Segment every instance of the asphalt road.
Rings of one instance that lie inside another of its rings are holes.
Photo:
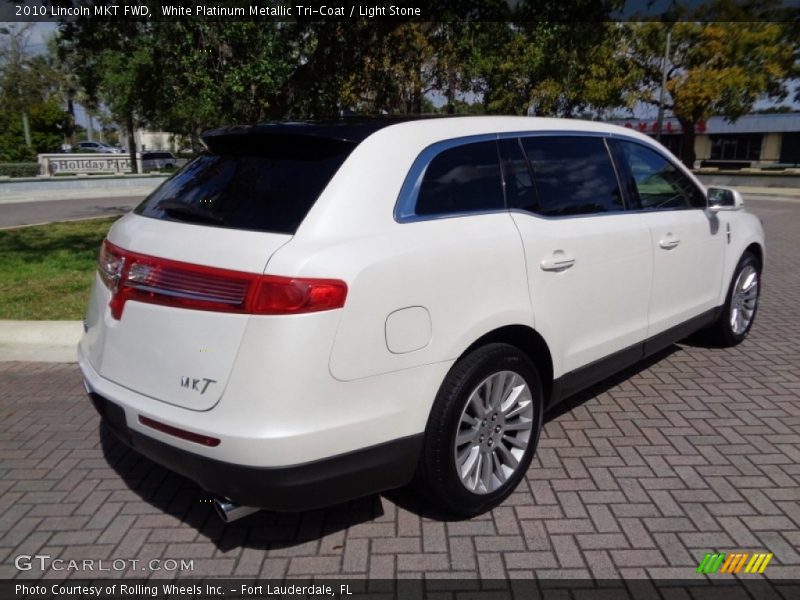
[[[121,215],[131,210],[142,200],[144,196],[127,196],[125,197],[74,199],[67,199],[48,201],[38,201],[19,203],[0,204],[0,229],[27,225],[76,220],[106,216]]]
[[[18,203],[0,204],[0,229],[29,225],[76,220],[99,217],[121,215],[133,209],[145,196],[134,196],[103,198],[67,199],[47,201],[37,201]],[[798,202],[798,197],[782,195],[760,195],[746,195],[744,200]]]

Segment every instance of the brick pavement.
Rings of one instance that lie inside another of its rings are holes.
[[[775,555],[766,573],[774,578],[798,575],[800,563],[800,204],[759,202],[752,207],[764,220],[768,235],[768,261],[761,307],[750,339],[735,349],[711,350],[682,343],[569,402],[572,410],[550,417],[527,479],[504,505],[489,514],[467,521],[448,520],[406,491],[395,492],[324,510],[297,514],[262,513],[226,527],[216,518],[204,494],[194,485],[123,448],[99,426],[98,418],[85,398],[76,365],[0,362],[0,577],[42,577],[41,569],[19,572],[13,566],[14,556],[41,553],[64,559],[194,559],[194,571],[178,571],[177,576],[243,576],[461,577],[690,578],[706,551],[771,551]],[[45,577],[76,577],[76,573],[48,571]],[[150,576],[176,576],[163,571],[144,573]],[[131,575],[112,571],[101,576]]]

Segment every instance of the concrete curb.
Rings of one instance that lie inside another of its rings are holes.
[[[0,196],[0,206],[34,202],[47,202],[61,200],[92,199],[132,197],[139,197],[143,198],[151,193],[154,188],[150,187],[129,187],[131,188],[105,189],[91,189],[56,191],[38,192],[34,193],[30,192],[23,192],[16,194],[5,196]]]
[[[76,199],[133,196],[146,196],[167,179],[167,175],[144,174],[119,177],[92,176],[61,178],[55,177],[51,178],[43,177],[28,179],[12,179],[0,182],[0,204],[13,204],[25,202],[37,202],[64,199]]]
[[[735,189],[739,190],[745,197],[749,195],[778,196],[783,196],[796,198],[800,199],[800,188],[780,188],[760,187],[740,186],[736,186]]]
[[[76,348],[83,331],[82,323],[78,321],[28,321],[0,320],[0,361],[76,362]]]

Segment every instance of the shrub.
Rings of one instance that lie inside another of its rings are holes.
[[[0,177],[34,177],[40,174],[40,165],[36,162],[17,162],[15,163],[0,163]]]

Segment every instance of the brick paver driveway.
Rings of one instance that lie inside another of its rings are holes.
[[[83,392],[76,365],[0,364],[0,516],[0,577],[39,577],[40,568],[18,573],[12,562],[20,554],[46,554],[65,559],[194,559],[194,571],[180,571],[179,576],[220,575],[273,577],[348,574],[361,577],[471,577],[690,578],[706,551],[766,551],[775,553],[766,573],[774,577],[797,576],[800,565],[800,204],[754,202],[752,209],[765,220],[769,253],[761,308],[751,337],[736,349],[712,350],[686,345],[675,346],[570,402],[572,410],[551,416],[527,479],[510,499],[492,513],[467,521],[449,520],[406,491],[363,499],[330,509],[299,514],[261,513],[226,527],[216,518],[205,495],[194,485],[123,448],[102,428]],[[50,571],[47,576],[64,577],[76,574]]]

